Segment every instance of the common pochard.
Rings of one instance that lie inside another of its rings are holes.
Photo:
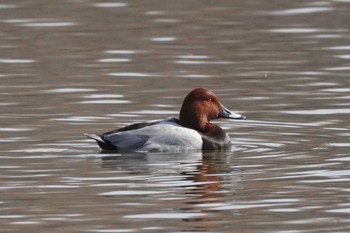
[[[199,87],[191,91],[185,98],[180,111],[179,118],[167,118],[169,119],[134,124],[98,135],[94,134],[84,134],[90,138],[96,140],[101,149],[106,150],[112,150],[122,152],[177,152],[191,150],[224,150],[229,148],[231,144],[228,134],[219,126],[209,121],[220,118],[239,119],[246,119],[242,115],[232,112],[225,108],[213,92],[203,87]]]

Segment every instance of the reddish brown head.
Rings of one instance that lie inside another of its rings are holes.
[[[184,99],[182,107],[180,111],[180,124],[185,127],[191,128],[199,131],[204,132],[207,126],[211,120],[219,118],[244,119],[246,118],[239,114],[233,113],[223,106],[219,100],[213,92],[203,87],[199,87],[191,91]]]

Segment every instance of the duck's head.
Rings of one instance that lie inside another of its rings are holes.
[[[232,112],[223,106],[215,94],[211,91],[202,87],[193,89],[185,98],[182,107],[180,111],[180,124],[183,126],[194,129],[200,131],[204,131],[207,125],[212,120],[220,118],[226,118],[239,120],[246,118],[242,115]]]

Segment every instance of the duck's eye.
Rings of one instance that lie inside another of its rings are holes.
[[[206,100],[209,101],[211,102],[213,100],[210,98]]]

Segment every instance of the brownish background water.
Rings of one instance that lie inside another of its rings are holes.
[[[0,3],[0,212],[0,232],[303,232],[350,232],[350,171],[349,167],[350,59],[350,0],[318,1],[191,1],[73,1],[13,0]],[[248,121],[217,121],[230,133],[234,147],[231,152],[206,154],[198,153],[185,154],[113,155],[100,154],[96,145],[82,136],[84,132],[99,133],[134,122],[176,116],[184,96],[195,86],[204,86],[213,90],[227,107],[248,116]]]

